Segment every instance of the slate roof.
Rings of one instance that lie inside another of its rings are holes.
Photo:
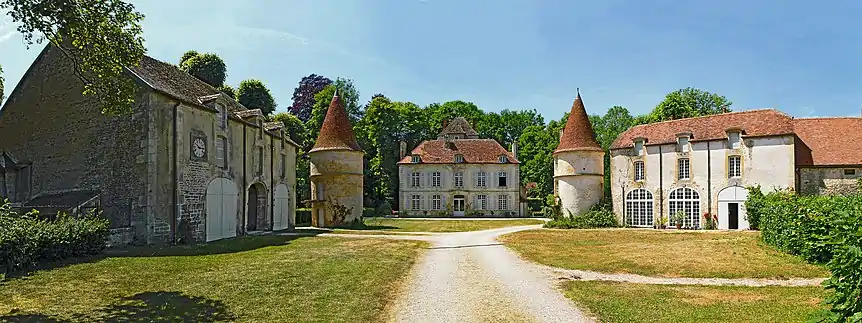
[[[592,150],[596,150],[601,151],[602,149],[597,141],[579,92],[573,103],[558,146],[554,152],[555,153],[567,151]]]
[[[794,134],[793,118],[788,115],[773,109],[762,109],[727,113],[701,117],[680,119],[635,126],[620,134],[610,148],[614,149],[629,148],[633,146],[634,138],[645,138],[647,145],[676,143],[678,134],[687,132],[691,134],[691,141],[714,140],[727,138],[727,130],[734,129],[742,130],[743,137],[755,137]]]
[[[442,136],[452,134],[465,134],[469,139],[474,139],[478,138],[478,134],[466,119],[462,117],[455,117],[446,125],[439,135]]]
[[[796,160],[797,166],[821,165],[862,165],[862,118],[856,117],[840,117],[836,118],[802,118],[793,120],[794,131],[799,139],[796,144]]]
[[[464,158],[464,163],[477,164],[499,164],[498,157],[504,154],[508,159],[508,163],[513,164],[518,164],[519,162],[514,155],[501,146],[496,140],[490,139],[466,139],[452,140],[453,148],[446,147],[446,140],[441,139],[424,141],[412,151],[411,154],[404,157],[398,164],[408,164],[412,163],[412,155],[419,155],[422,163],[431,164],[455,164],[455,154],[461,154]]]
[[[337,92],[333,97],[322,125],[317,139],[314,146],[309,152],[328,150],[342,150],[363,151],[358,143],[354,133],[344,105]]]
[[[247,110],[237,111],[235,114],[239,117],[243,119],[251,118],[254,117],[259,116],[263,116],[263,112],[259,109],[250,109],[252,110]]]
[[[154,90],[186,103],[198,106],[205,107],[202,103],[207,99],[213,99],[222,93],[220,91],[174,66],[145,55],[138,66],[128,69]],[[231,101],[227,108],[233,112],[247,110],[242,105],[232,100],[227,101]]]

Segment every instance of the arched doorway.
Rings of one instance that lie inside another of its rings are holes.
[[[212,241],[236,236],[237,218],[237,208],[238,190],[235,184],[231,180],[223,178],[219,178],[210,182],[207,188],[206,195],[206,241]]]
[[[267,198],[266,188],[260,183],[255,183],[250,186],[247,193],[247,214],[245,226],[247,232],[266,230],[268,227],[269,222],[266,216]]]
[[[749,229],[749,224],[747,220],[746,212],[744,204],[747,199],[747,195],[748,191],[744,188],[739,186],[731,186],[720,191],[718,195],[718,228],[728,230]]]
[[[275,199],[273,219],[273,230],[283,230],[289,228],[290,224],[290,201],[289,190],[285,184],[278,184],[275,189]]]
[[[699,228],[700,224],[700,200],[698,192],[693,189],[686,187],[678,188],[670,192],[668,200],[668,213],[667,215],[669,226],[676,226],[675,222],[671,220],[673,215],[680,211],[683,212],[684,216],[682,223],[682,227],[687,228]]]
[[[629,226],[638,227],[652,227],[654,222],[654,205],[653,194],[647,190],[642,188],[630,191],[626,196],[626,222]]]

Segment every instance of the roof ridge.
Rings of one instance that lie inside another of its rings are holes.
[[[670,120],[660,121],[644,124],[637,125],[629,129],[631,129],[643,126],[653,125],[672,122],[684,121],[688,120],[720,116],[740,114],[746,113],[763,112],[769,111],[776,112],[792,119],[793,117],[779,110],[772,108],[764,108],[762,109],[757,109],[738,111],[733,111],[725,113],[716,114],[700,116],[683,118]]]
[[[823,117],[806,117],[794,118],[794,120],[810,120],[829,119],[845,119],[858,120],[862,120],[862,116],[827,116]]]

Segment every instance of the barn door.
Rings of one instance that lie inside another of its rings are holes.
[[[290,223],[289,200],[289,194],[287,186],[283,184],[281,184],[275,187],[275,199],[273,219],[273,230],[283,230],[288,228]]]
[[[206,200],[206,241],[212,241],[236,236],[237,201],[238,191],[234,183],[227,179],[219,178],[212,181],[207,187]]]

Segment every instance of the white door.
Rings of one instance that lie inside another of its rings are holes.
[[[747,218],[745,207],[748,192],[745,188],[737,186],[732,186],[721,190],[718,195],[718,228],[725,230],[745,230],[749,229],[749,224]]]
[[[238,191],[235,184],[228,179],[223,178],[219,178],[210,182],[207,188],[206,197],[206,241],[212,241],[236,236],[237,214],[237,205]]]
[[[453,200],[453,216],[464,216],[465,206],[465,200],[463,196],[455,196]]]
[[[276,186],[275,193],[275,198],[273,220],[273,230],[283,230],[288,228],[290,223],[289,196],[289,192],[287,186],[282,184]]]

